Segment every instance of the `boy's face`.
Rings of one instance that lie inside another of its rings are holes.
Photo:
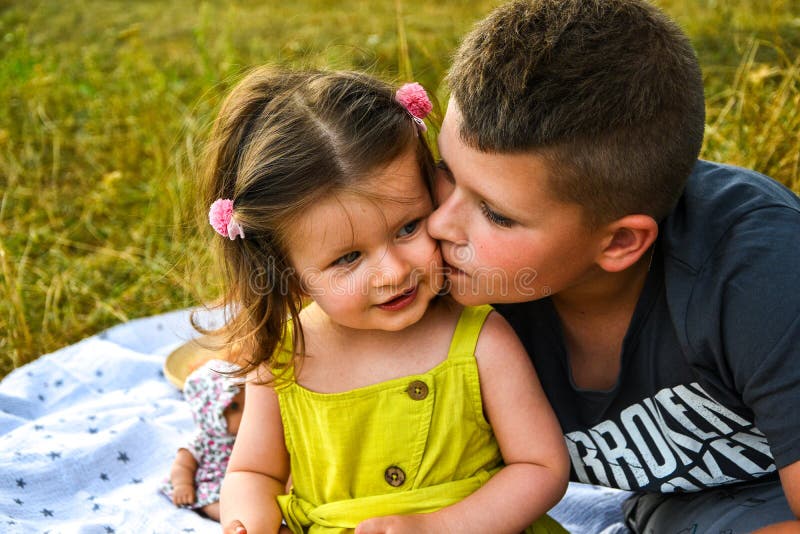
[[[440,240],[443,258],[450,268],[448,276],[453,297],[462,304],[501,303],[530,301],[565,291],[585,289],[600,272],[594,260],[601,251],[601,239],[583,222],[581,206],[556,200],[548,187],[548,169],[543,158],[529,153],[494,153],[482,152],[463,143],[459,134],[461,115],[452,98],[437,141],[442,160],[436,179],[435,194],[438,207],[428,220],[428,229],[432,237]]]

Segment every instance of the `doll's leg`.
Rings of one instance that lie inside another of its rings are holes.
[[[219,502],[215,502],[204,506],[201,509],[203,513],[211,519],[218,521],[220,520],[220,507]]]

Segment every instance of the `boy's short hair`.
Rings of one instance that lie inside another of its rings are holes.
[[[550,172],[550,187],[559,199],[584,205],[590,224],[602,224],[631,213],[645,213],[659,221],[673,209],[701,149],[705,116],[702,76],[693,48],[681,29],[657,8],[642,0],[520,0],[498,7],[466,36],[455,56],[447,81],[463,118],[459,133],[466,144],[486,152],[530,152],[544,157]]]

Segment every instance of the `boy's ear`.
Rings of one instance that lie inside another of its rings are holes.
[[[640,214],[623,216],[606,226],[605,239],[604,245],[597,260],[597,264],[604,270],[608,272],[620,272],[634,265],[644,254],[648,252],[658,236],[658,224],[652,217]]]

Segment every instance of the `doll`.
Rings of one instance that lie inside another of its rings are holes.
[[[187,377],[184,388],[184,396],[191,409],[197,430],[195,437],[187,446],[179,448],[171,469],[169,479],[164,482],[160,490],[173,500],[174,505],[198,510],[212,519],[219,521],[219,502],[220,488],[241,418],[244,400],[244,391],[242,380],[223,374],[238,369],[234,364],[220,360],[210,360],[195,370]]]

